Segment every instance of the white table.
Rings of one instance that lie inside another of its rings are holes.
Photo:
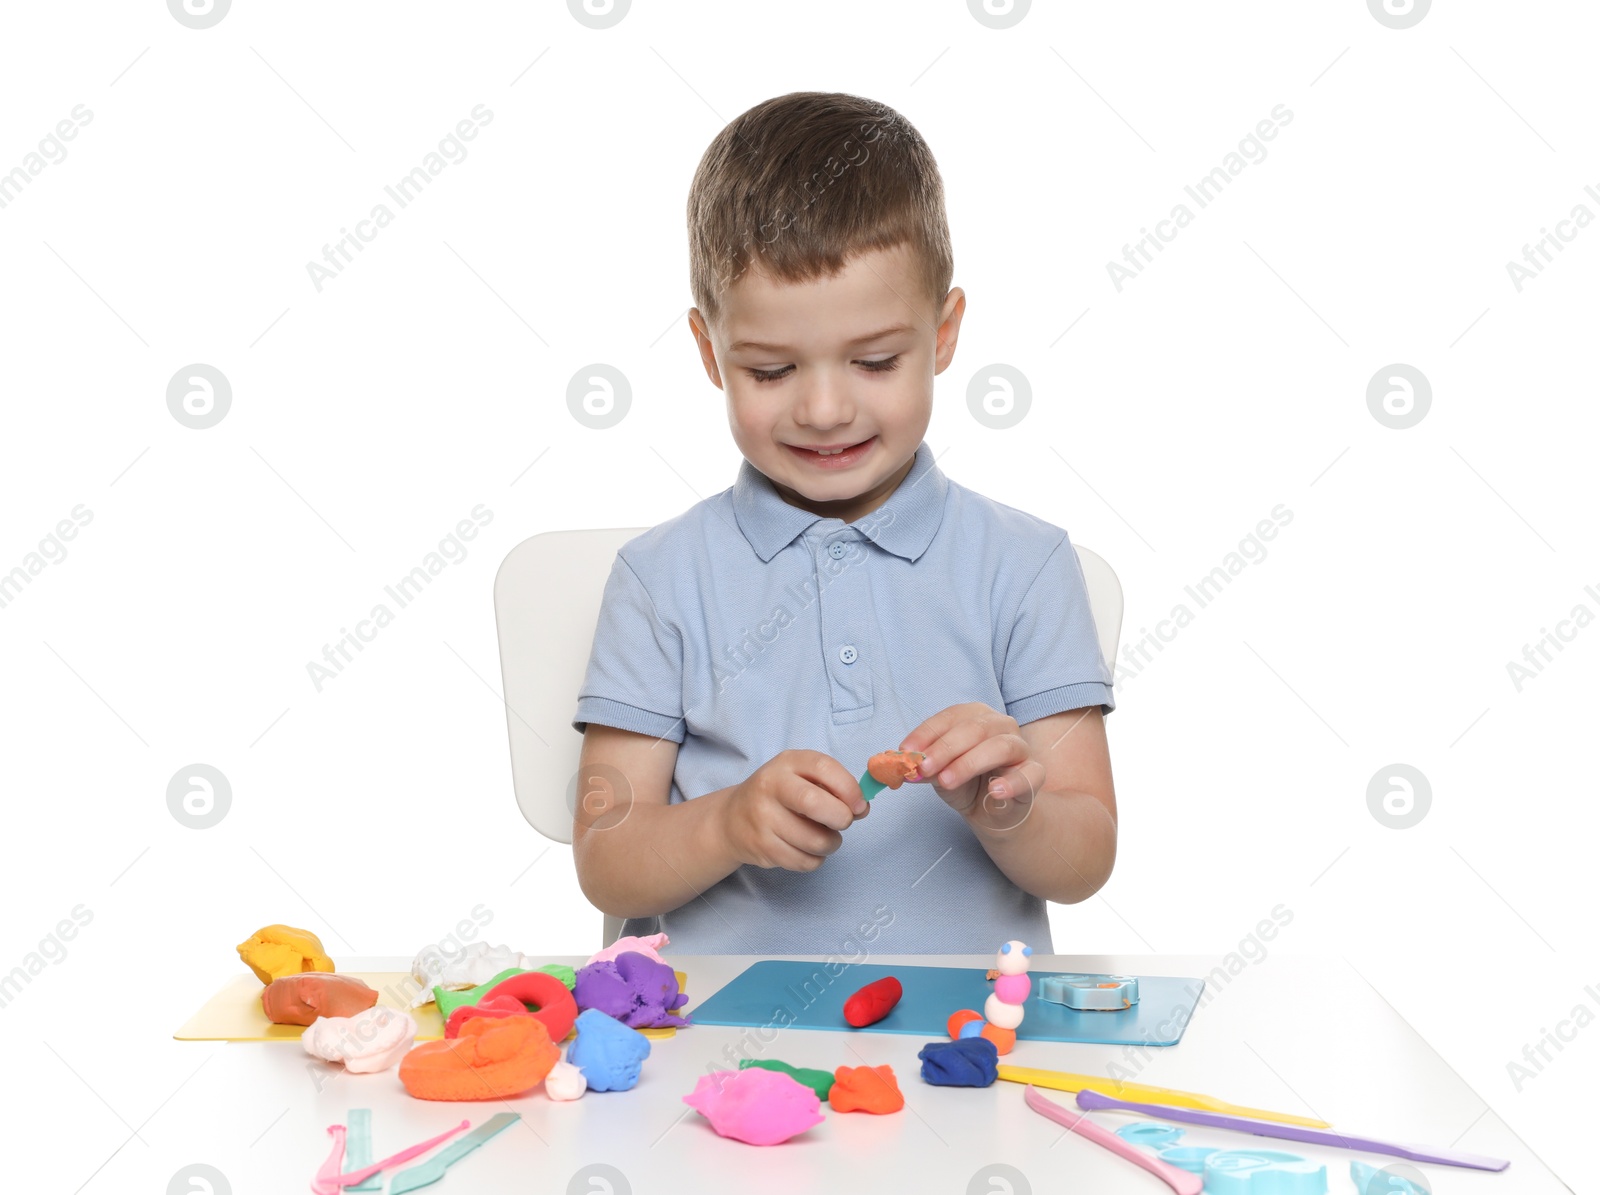
[[[468,1118],[475,1125],[498,1111],[516,1111],[523,1119],[461,1162],[432,1191],[494,1195],[499,1192],[717,1193],[918,1192],[943,1193],[1167,1192],[1165,1184],[1026,1108],[1022,1085],[1000,1081],[986,1089],[932,1087],[921,1082],[916,1054],[925,1040],[905,1035],[783,1029],[763,1043],[754,1030],[699,1025],[654,1043],[637,1088],[627,1093],[589,1093],[574,1103],[551,1102],[541,1091],[502,1103],[443,1104],[410,1099],[393,1070],[377,1075],[328,1074],[295,1043],[172,1043],[171,1050],[213,1056],[194,1079],[205,1098],[189,1100],[193,1160],[217,1167],[234,1194],[303,1192],[331,1144],[325,1129],[355,1107],[372,1108],[375,1157],[382,1157]],[[1511,1159],[1503,1174],[1420,1165],[1437,1192],[1527,1195],[1568,1190],[1364,979],[1342,962],[1271,958],[1251,965],[1206,999],[1177,1047],[1137,1049],[1022,1041],[1004,1063],[1102,1075],[1117,1061],[1121,1078],[1209,1094],[1234,1103],[1322,1118],[1340,1129]],[[778,1058],[801,1067],[891,1064],[908,1101],[906,1111],[885,1116],[824,1111],[825,1121],[784,1145],[762,1149],[719,1137],[681,1098],[708,1069],[736,1069],[740,1049],[746,1057]],[[1222,961],[1211,957],[1122,956],[1034,956],[1033,969],[1201,977]],[[1190,1126],[1182,1144],[1280,1148],[1328,1163],[1330,1192],[1353,1192],[1347,1165],[1354,1155],[1380,1167],[1401,1161]],[[755,960],[747,956],[671,956],[688,977],[689,1010]],[[882,956],[872,963],[990,967],[993,956]],[[345,970],[406,970],[408,959],[351,959]],[[1010,1164],[1027,1180],[1010,1186],[979,1172],[992,1162]],[[609,1184],[581,1172],[593,1163],[616,1168]],[[1128,1114],[1105,1111],[1093,1117],[1114,1129]],[[1051,1091],[1050,1098],[1074,1108],[1072,1093]],[[583,957],[552,959],[581,966]]]

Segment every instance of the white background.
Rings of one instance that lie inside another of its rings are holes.
[[[0,441],[0,573],[19,566],[79,503],[93,520],[0,611],[8,827],[0,972],[21,964],[77,905],[93,918],[0,1014],[14,1083],[70,1112],[30,1131],[73,1190],[194,1068],[166,1035],[238,965],[232,945],[269,921],[308,926],[339,955],[410,954],[485,905],[490,940],[544,953],[588,953],[601,924],[576,887],[570,853],[527,828],[512,799],[490,589],[499,560],[523,537],[555,528],[651,525],[732,484],[740,460],[687,332],[686,191],[701,152],[727,119],[787,90],[847,90],[891,104],[918,127],[940,161],[967,315],[927,438],[951,478],[1058,524],[1111,562],[1126,589],[1125,643],[1141,637],[1281,502],[1294,519],[1221,596],[1120,687],[1110,732],[1121,816],[1119,864],[1101,895],[1051,912],[1059,952],[1227,952],[1280,903],[1294,914],[1271,952],[1344,954],[1576,1190],[1598,1191],[1576,1134],[1589,1126],[1600,1045],[1600,961],[1592,926],[1596,626],[1586,627],[1519,692],[1506,666],[1581,603],[1600,616],[1600,559],[1592,523],[1597,228],[1591,224],[1519,292],[1505,267],[1581,203],[1600,216],[1592,76],[1599,20],[1587,4],[1441,3],[1410,29],[1389,29],[1361,4],[1039,4],[1010,30],[989,29],[959,3],[639,3],[612,29],[587,28],[558,4],[237,3],[215,27],[194,31],[146,1],[7,6],[0,31],[0,173],[18,166],[81,103],[93,118],[0,212],[4,425]],[[494,516],[469,549],[320,693],[305,668],[480,503]],[[442,174],[319,293],[305,269],[480,103],[494,118]],[[1247,169],[1119,293],[1106,267],[1281,104],[1294,116]],[[567,413],[567,381],[593,361],[622,370],[634,397],[620,425],[595,432]],[[167,812],[168,779],[196,761],[221,769],[234,796],[220,824],[194,831]],[[1033,387],[1027,418],[1000,432],[968,413],[967,383],[991,362],[1021,369]],[[196,361],[228,377],[232,408],[208,430],[185,428],[166,408],[168,380]],[[1368,411],[1368,380],[1392,362],[1413,365],[1432,383],[1426,418],[1396,431]],[[1385,827],[1368,807],[1368,782],[1399,761],[1427,776],[1433,804],[1411,829]],[[85,1189],[166,1182],[135,1138]],[[1570,1040],[1518,1084],[1507,1065],[1562,1026]],[[1384,1082],[1382,1054],[1353,1061]]]

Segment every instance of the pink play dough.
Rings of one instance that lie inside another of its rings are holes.
[[[995,979],[994,995],[1003,1002],[1013,1004],[1022,1004],[1027,1000],[1031,986],[1031,978],[1026,972],[1017,974],[1001,974]]]
[[[634,951],[645,955],[658,963],[666,962],[657,951],[669,942],[668,935],[663,932],[651,935],[619,937],[616,941],[594,954],[589,960],[590,964],[601,961],[613,960],[624,951]]]
[[[307,1053],[330,1062],[343,1062],[348,1072],[368,1073],[386,1070],[397,1063],[412,1047],[418,1026],[411,1016],[397,1009],[379,1005],[351,1017],[324,1017],[317,1020],[302,1033],[301,1042]]]
[[[774,1145],[782,1142],[824,1120],[816,1091],[784,1073],[757,1067],[736,1071],[716,1071],[701,1077],[692,1093],[682,1099],[704,1115],[718,1134],[756,1145]]]

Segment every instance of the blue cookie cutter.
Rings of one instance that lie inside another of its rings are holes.
[[[1264,1150],[1218,1150],[1204,1161],[1204,1184],[1207,1195],[1326,1195],[1328,1187],[1326,1166],[1287,1152]]]
[[[1153,1121],[1137,1121],[1120,1126],[1115,1131],[1118,1136],[1133,1144],[1155,1149],[1172,1145],[1183,1137],[1185,1130]]]
[[[1408,1166],[1386,1167],[1381,1170],[1367,1163],[1352,1159],[1350,1163],[1350,1176],[1360,1195],[1431,1195],[1432,1188],[1421,1173]]]
[[[1139,1002],[1138,978],[1129,976],[1086,974],[1060,974],[1043,976],[1039,980],[1039,998],[1077,1010],[1122,1011]]]

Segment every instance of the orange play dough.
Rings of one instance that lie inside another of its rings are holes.
[[[834,1073],[835,1079],[828,1095],[828,1103],[835,1112],[861,1111],[882,1114],[898,1111],[906,1105],[891,1067],[886,1064],[874,1067],[866,1066],[855,1067],[839,1066]]]
[[[399,1078],[414,1098],[452,1101],[498,1099],[516,1096],[542,1081],[560,1058],[560,1049],[551,1043],[546,1025],[533,1017],[525,1015],[505,1018],[473,1018],[466,1021],[457,1038],[425,1042],[408,1052],[399,1063]]]
[[[923,753],[893,750],[878,753],[869,758],[867,768],[869,775],[892,789],[898,789],[902,783],[915,777],[919,766],[926,757]]]
[[[987,1039],[995,1045],[1000,1056],[1008,1054],[1015,1045],[1016,1037],[1015,1031],[986,1023],[978,1035]],[[981,1014],[969,1009],[963,1009],[951,1014],[947,1021],[947,1032],[952,1040],[959,1039],[961,1027],[974,1020],[982,1020]]]

